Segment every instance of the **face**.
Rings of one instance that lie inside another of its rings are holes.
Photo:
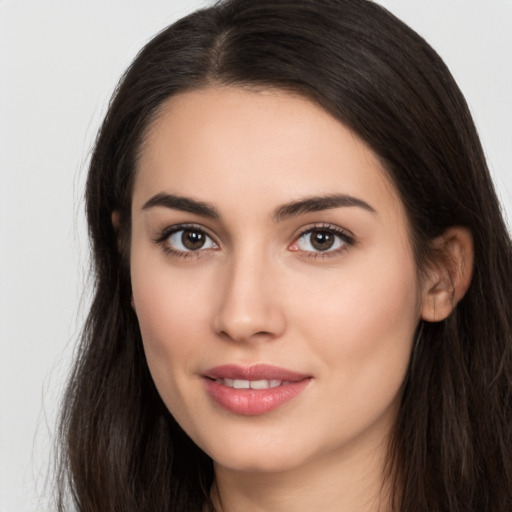
[[[358,137],[318,106],[305,98],[274,90],[256,91],[225,87],[183,93],[169,99],[147,133],[135,181],[132,208],[131,271],[134,303],[151,374],[166,406],[190,437],[221,467],[246,471],[285,471],[382,447],[395,417],[398,400],[421,310],[421,297],[404,208],[378,159]]]

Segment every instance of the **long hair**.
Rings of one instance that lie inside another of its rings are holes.
[[[90,164],[86,192],[86,210],[93,255],[95,293],[64,402],[60,431],[62,443],[59,510],[64,510],[68,494],[80,512],[140,512],[199,511],[205,503],[213,510],[208,494],[213,478],[212,462],[183,432],[159,398],[147,367],[137,320],[130,303],[129,248],[131,194],[140,149],[148,128],[164,101],[175,93],[209,86],[238,85],[276,88],[301,94],[320,105],[364,140],[381,159],[404,204],[408,216],[411,241],[420,274],[435,256],[430,242],[451,226],[466,226],[474,238],[474,275],[468,292],[449,317],[440,323],[423,323],[402,390],[401,404],[389,444],[386,473],[392,485],[392,509],[397,512],[510,512],[512,508],[512,247],[468,106],[444,63],[423,39],[379,5],[363,0],[225,0],[185,17],[161,32],[143,48],[119,83],[98,136]],[[118,229],[113,229],[112,212],[119,213]]]

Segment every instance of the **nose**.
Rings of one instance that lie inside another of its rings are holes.
[[[283,309],[275,266],[269,259],[254,252],[245,256],[234,257],[225,270],[222,284],[219,288],[218,308],[213,320],[213,327],[217,335],[238,342],[276,339],[282,335],[286,327],[286,321]]]

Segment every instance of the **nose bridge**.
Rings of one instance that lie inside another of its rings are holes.
[[[284,314],[279,294],[276,276],[276,262],[267,252],[257,248],[247,246],[234,252],[228,262],[224,273],[219,291],[219,303],[214,323],[216,332],[236,341],[243,341],[258,338],[274,338],[282,334],[285,324]]]

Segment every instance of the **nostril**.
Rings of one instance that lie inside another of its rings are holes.
[[[281,298],[276,292],[275,287],[257,271],[248,278],[245,271],[243,276],[236,272],[224,286],[218,297],[218,303],[217,308],[212,317],[212,326],[216,335],[224,339],[238,342],[274,339],[282,334],[285,324]]]

